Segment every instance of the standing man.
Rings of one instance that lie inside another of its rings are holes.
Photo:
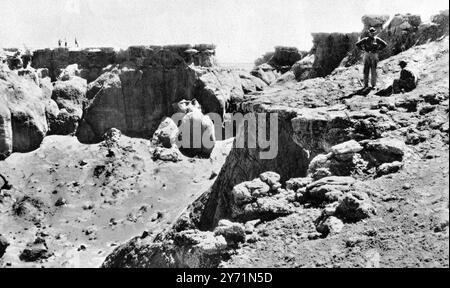
[[[75,41],[75,46],[78,47],[79,47],[79,45],[76,37],[75,36],[75,40],[74,43]]]
[[[356,45],[361,50],[365,51],[364,60],[364,88],[368,88],[369,80],[369,72],[371,75],[371,81],[372,89],[376,88],[377,76],[377,64],[379,60],[378,56],[378,52],[384,49],[387,45],[387,43],[378,37],[376,35],[376,30],[373,26],[369,30],[369,36],[362,39],[357,42]]]

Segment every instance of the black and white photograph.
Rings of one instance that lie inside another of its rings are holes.
[[[167,278],[167,283],[216,287],[227,282],[269,284],[282,278],[276,271],[313,268],[449,268],[449,2],[443,0],[25,0],[0,0],[0,272],[17,268],[206,268],[225,273],[170,269],[178,273]]]

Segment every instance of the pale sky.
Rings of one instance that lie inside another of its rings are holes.
[[[36,48],[57,46],[57,40],[66,38],[71,45],[75,36],[82,47],[112,46],[117,47],[127,47],[131,45],[141,45],[213,43],[217,45],[217,55],[219,62],[249,63],[277,45],[295,46],[303,50],[309,50],[311,46],[310,32],[356,32],[362,29],[361,16],[365,14],[379,14],[412,13],[421,15],[423,21],[428,20],[431,15],[448,8],[448,0],[213,0],[18,0],[0,0],[0,47],[21,47],[26,46]]]

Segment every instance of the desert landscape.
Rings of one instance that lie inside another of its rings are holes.
[[[0,48],[0,267],[116,267],[191,268],[274,267],[292,268],[309,267],[449,267],[449,14],[447,10],[438,12],[428,20],[413,14],[379,15],[361,15],[361,25],[352,33],[312,33],[313,45],[311,51],[302,51],[295,47],[278,46],[255,61],[253,69],[223,66],[216,59],[216,44],[141,45],[122,49],[106,47],[60,47],[34,50],[14,48]],[[247,142],[252,133],[245,122],[232,122],[237,113],[244,115],[276,115],[276,121],[262,130],[276,130],[277,154],[270,158],[261,157],[264,147],[239,146],[240,140]],[[388,46],[379,55],[377,89],[363,89],[363,53],[355,45],[372,26]],[[418,76],[417,88],[399,93],[380,93],[400,76],[399,61],[406,61]],[[213,146],[181,147],[180,141],[196,134],[182,125],[199,124],[201,137],[212,141]],[[172,120],[174,113],[181,115],[180,122]],[[213,122],[212,115],[217,115],[221,123]],[[226,125],[233,128],[229,134],[225,129]]]

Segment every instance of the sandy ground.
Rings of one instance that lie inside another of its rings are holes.
[[[108,150],[103,143],[88,145],[79,143],[76,137],[64,136],[50,136],[45,138],[40,148],[30,153],[15,153],[0,163],[0,173],[5,176],[12,186],[12,190],[3,190],[0,199],[0,232],[10,243],[5,255],[0,259],[0,267],[99,267],[106,256],[119,244],[142,232],[156,233],[171,224],[184,208],[212,184],[231,147],[232,139],[217,143],[210,159],[186,158],[176,163],[151,160],[150,141],[122,136],[117,146],[112,149],[114,156],[108,154]],[[50,258],[35,262],[23,262],[18,257],[28,242],[32,242],[38,237],[45,239],[49,252],[53,254]],[[26,199],[19,210],[17,203],[22,199]],[[59,202],[67,203],[58,207]]]

